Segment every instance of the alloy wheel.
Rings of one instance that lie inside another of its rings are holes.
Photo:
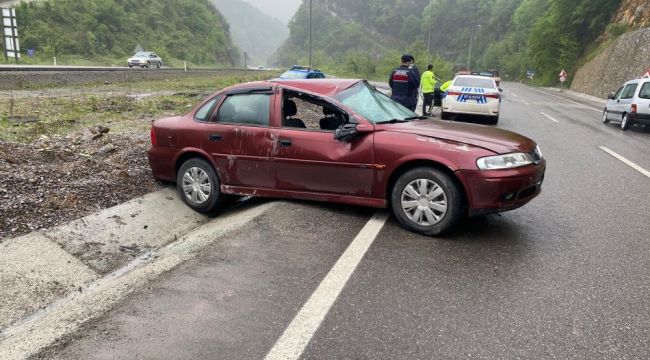
[[[401,200],[401,207],[406,217],[415,223],[420,226],[431,226],[440,222],[444,217],[448,209],[447,197],[442,187],[438,184],[430,179],[416,179],[408,184],[402,191]]]

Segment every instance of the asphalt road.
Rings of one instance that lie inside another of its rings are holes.
[[[511,212],[466,220],[442,238],[423,237],[403,230],[390,217],[361,259],[332,299],[331,309],[319,294],[325,280],[342,276],[340,265],[351,261],[345,248],[360,241],[357,235],[375,212],[371,209],[306,202],[283,202],[255,221],[205,250],[203,254],[150,283],[104,317],[88,325],[59,346],[42,354],[43,358],[152,359],[262,359],[275,347],[296,328],[308,334],[301,359],[425,359],[470,358],[497,359],[569,358],[590,359],[648,359],[650,355],[650,177],[604,151],[602,146],[650,171],[650,129],[637,127],[622,133],[617,123],[601,124],[601,105],[580,99],[562,100],[563,94],[546,92],[511,83],[504,85],[505,102],[499,126],[536,139],[549,163],[542,195],[526,206]],[[289,349],[300,341],[288,341]],[[314,315],[324,309],[322,319]]]

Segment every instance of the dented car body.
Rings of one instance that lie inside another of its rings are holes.
[[[181,196],[188,205],[198,211],[211,212],[218,208],[221,199],[228,194],[315,200],[382,208],[391,207],[399,223],[413,231],[434,236],[447,229],[463,216],[508,211],[524,205],[540,193],[546,164],[534,141],[515,133],[487,126],[440,121],[419,117],[360,80],[313,80],[279,80],[241,84],[213,94],[186,115],[154,121],[149,161],[155,178],[176,183]]]

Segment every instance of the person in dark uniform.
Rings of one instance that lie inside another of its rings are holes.
[[[414,65],[414,58],[410,55],[403,55],[401,58],[401,65],[393,70],[389,79],[389,85],[392,90],[391,98],[407,108],[413,111],[416,109],[418,100],[418,89],[420,85],[420,77],[419,70]]]

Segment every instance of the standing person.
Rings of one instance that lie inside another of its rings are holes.
[[[389,85],[392,90],[391,98],[402,105],[411,110],[415,111],[417,104],[418,89],[420,84],[420,80],[419,71],[414,66],[414,58],[410,55],[403,55],[401,58],[401,65],[393,70],[389,79]]]
[[[432,64],[427,64],[427,70],[421,75],[421,86],[423,95],[422,116],[433,116],[432,112],[433,108],[433,104],[435,87],[436,82]]]

